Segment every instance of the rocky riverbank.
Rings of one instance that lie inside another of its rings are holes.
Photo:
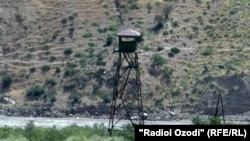
[[[60,109],[56,109],[50,105],[44,106],[35,105],[37,106],[26,108],[16,108],[4,108],[0,110],[0,115],[11,117],[37,117],[58,118],[66,118],[70,117],[77,118],[83,118],[104,119],[108,119],[109,117],[109,113],[107,108],[106,106],[106,110],[99,110],[101,109],[105,109],[105,108],[90,107],[92,106],[83,108],[72,107],[65,110]],[[147,113],[148,115],[147,120],[152,121],[172,121],[187,120],[191,120],[196,117],[207,119],[210,117],[213,117],[213,115],[198,114],[188,113],[183,113],[178,110],[174,111],[165,111],[161,113]],[[250,112],[246,112],[246,113],[235,115],[224,115],[224,117],[226,121],[241,122],[249,122],[250,124]],[[223,120],[223,116],[221,114],[220,118]]]

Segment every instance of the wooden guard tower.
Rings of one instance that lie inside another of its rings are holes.
[[[118,38],[118,42],[114,46],[114,53],[118,53],[118,59],[116,63],[117,67],[116,72],[114,84],[113,96],[111,106],[109,125],[108,129],[111,136],[113,130],[116,125],[120,120],[125,119],[130,120],[133,127],[136,125],[144,125],[144,120],[142,116],[143,108],[141,90],[140,72],[139,69],[138,54],[141,50],[142,40],[141,34],[137,31],[131,29],[127,29],[122,31],[117,34]]]

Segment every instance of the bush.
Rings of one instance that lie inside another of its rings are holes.
[[[118,26],[116,25],[110,25],[108,28],[108,30],[112,32],[116,32],[118,30]]]
[[[26,93],[27,95],[28,96],[36,97],[40,96],[45,93],[45,92],[44,88],[38,85],[33,85],[35,86],[31,86],[29,90],[28,89]]]
[[[71,48],[66,48],[64,51],[64,55],[68,56],[72,54],[73,52]]]
[[[41,67],[41,71],[44,73],[48,72],[50,70],[50,66],[48,65],[44,65]]]
[[[164,49],[164,47],[160,46],[158,46],[157,49],[157,51],[163,51]]]
[[[83,54],[79,52],[75,53],[74,57],[79,58],[84,57],[84,54]]]
[[[232,8],[234,9],[231,9],[229,13],[231,14],[229,15],[233,15],[237,13],[238,11],[238,9],[236,8]]]
[[[178,48],[171,48],[171,53],[172,51],[175,55],[176,54],[180,53],[180,49]]]
[[[53,102],[57,100],[56,99],[57,91],[54,89],[50,89],[46,91],[45,94],[45,98]]]
[[[150,51],[150,47],[148,46],[143,46],[143,50],[146,51]]]
[[[168,55],[170,57],[174,57],[175,54],[173,52],[169,52]]]
[[[201,4],[201,0],[196,0],[197,5],[198,4]]]
[[[219,125],[223,124],[221,123],[221,119],[220,119],[217,117],[213,117],[206,119],[202,119],[198,117],[196,117],[192,119],[192,123],[195,125]]]
[[[163,65],[167,63],[167,60],[163,57],[161,55],[155,54],[153,56],[153,64],[157,66],[159,66]]]
[[[58,67],[55,68],[55,73],[60,73],[61,71],[62,70]]]
[[[73,36],[73,34],[75,30],[75,28],[73,26],[68,29],[69,31],[69,37],[72,38]]]
[[[49,78],[51,79],[46,79],[45,85],[49,87],[54,87],[57,83],[57,81],[53,78]]]
[[[80,102],[81,97],[82,97],[81,93],[77,92],[78,91],[74,91],[70,94],[69,99],[73,101],[71,102],[77,103],[75,102]]]
[[[93,37],[93,34],[91,32],[87,32],[82,36],[85,38],[89,38]]]
[[[76,88],[77,85],[76,82],[69,82],[71,83],[66,83],[63,87],[64,90],[66,91],[70,91]]]
[[[65,18],[61,20],[61,22],[62,24],[66,24],[67,22],[67,18]]]
[[[104,45],[109,46],[113,43],[113,37],[110,35],[108,35],[106,39],[106,44]]]
[[[207,46],[201,54],[205,56],[211,55],[213,52],[213,48],[211,46]]]
[[[64,75],[65,77],[72,76],[77,73],[77,70],[70,68],[66,68]]]
[[[36,70],[36,68],[34,67],[30,67],[32,68],[29,68],[30,73],[34,73]]]
[[[4,75],[2,78],[2,89],[9,89],[12,83],[12,76],[8,75]]]
[[[108,91],[102,90],[98,90],[97,93],[99,97],[101,97],[104,103],[110,103],[112,99],[112,97],[110,96],[112,96],[110,92]]]
[[[141,8],[139,7],[138,3],[135,2],[129,5],[129,9],[133,10],[137,10]]]
[[[99,28],[96,30],[100,33],[106,33],[107,32],[107,28]]]
[[[165,66],[162,71],[164,77],[170,77],[172,74],[173,73],[173,69],[169,68],[170,67]]]
[[[172,24],[173,28],[178,27],[178,21],[173,21]]]

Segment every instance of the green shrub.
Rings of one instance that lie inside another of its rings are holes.
[[[197,5],[198,4],[201,4],[202,0],[196,0]]]
[[[45,99],[49,100],[53,102],[57,100],[56,99],[57,91],[54,89],[50,89],[46,91],[45,94]]]
[[[31,67],[30,69],[29,67],[29,72],[32,73],[33,73],[37,70],[36,69],[35,67]]]
[[[62,70],[58,67],[55,68],[55,73],[60,73],[61,71]]]
[[[198,117],[196,117],[192,119],[192,123],[195,125],[221,125],[222,123],[220,118],[216,117],[211,117],[207,119],[203,119]]]
[[[96,45],[92,42],[89,42],[88,45],[90,47],[94,47]]]
[[[69,37],[72,38],[73,36],[74,30],[75,32],[75,27],[72,26],[68,29],[69,33]]]
[[[69,82],[71,83],[66,83],[63,87],[64,90],[66,91],[70,91],[76,88],[77,85],[76,82]]]
[[[66,68],[65,71],[64,76],[67,77],[72,76],[77,73],[77,70],[72,68]]]
[[[60,39],[60,43],[61,41],[63,43],[65,39],[65,37],[61,37]]]
[[[57,83],[56,79],[52,78],[48,79],[46,79],[45,85],[49,87],[54,87]]]
[[[106,39],[106,44],[104,45],[109,46],[113,43],[113,36],[109,35],[108,35]]]
[[[110,25],[108,28],[109,31],[116,32],[118,28],[118,26],[116,25]]]
[[[207,46],[202,52],[201,54],[205,56],[211,55],[213,52],[213,48],[211,46]]]
[[[237,13],[238,11],[238,9],[236,8],[232,8],[234,9],[231,9],[229,13],[231,14],[229,15],[233,15]]]
[[[150,51],[150,47],[148,46],[143,46],[142,50],[143,49],[145,51]]]
[[[77,103],[75,102],[79,102],[82,96],[80,92],[79,94],[79,92],[74,90],[71,94],[70,93],[69,99],[73,101],[71,102]]]
[[[87,62],[86,58],[81,58],[79,62],[79,63],[81,67],[81,68],[85,68],[87,66]]]
[[[64,51],[64,55],[68,56],[72,54],[73,52],[71,48],[66,48]]]
[[[25,55],[25,58],[29,60],[32,58],[32,54],[29,53]]]
[[[172,51],[168,53],[168,56],[171,57],[175,57],[173,56],[175,55]]]
[[[9,89],[11,85],[13,80],[12,81],[12,76],[8,75],[4,75],[2,78],[2,89],[4,90]]]
[[[27,93],[26,91],[27,96],[36,97],[40,96],[45,93],[45,92],[44,88],[38,85],[33,85],[35,86],[31,86],[27,91]]]
[[[167,60],[165,58],[158,54],[154,54],[153,57],[153,64],[157,66],[159,66],[163,65],[167,63]]]
[[[89,38],[93,37],[93,34],[91,32],[87,32],[82,36],[85,38]]]
[[[173,73],[173,69],[169,68],[170,67],[165,66],[162,71],[164,77],[170,77],[172,74]]]
[[[102,90],[98,90],[97,93],[99,97],[101,97],[104,103],[110,103],[112,99],[111,95],[112,97],[112,94],[108,91]]]
[[[176,48],[171,48],[171,52],[174,52],[172,53],[176,54],[180,53],[180,49],[175,47]]]
[[[178,21],[173,21],[172,24],[173,28],[178,27]]]
[[[44,65],[41,67],[41,71],[44,73],[48,72],[50,70],[50,66],[48,65]]]
[[[141,8],[139,7],[138,3],[134,2],[133,3],[129,5],[129,9],[133,10],[137,10]]]
[[[62,24],[66,24],[67,22],[67,18],[65,18],[61,20],[61,22]]]
[[[106,33],[107,32],[107,28],[99,28],[96,30],[100,33]]]
[[[15,18],[18,23],[22,23],[24,19],[22,17],[20,14],[17,14],[16,13]]]
[[[67,62],[66,65],[68,68],[73,68],[77,67],[77,64],[76,64],[72,62]]]
[[[100,25],[98,22],[94,22],[93,21],[92,26],[97,27],[101,26]]]
[[[74,57],[79,58],[86,56],[82,53],[80,52],[76,52],[78,53],[75,53]]]
[[[157,49],[157,51],[160,51],[164,50],[164,47],[160,46],[158,46]]]

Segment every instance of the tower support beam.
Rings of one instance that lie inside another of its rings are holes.
[[[109,124],[108,129],[110,134],[112,134],[112,132],[116,126],[119,121],[125,119],[130,120],[131,123],[133,127],[133,130],[135,125],[142,125],[144,124],[144,120],[142,116],[143,110],[142,98],[141,91],[141,85],[140,74],[138,57],[138,53],[136,52],[119,52],[119,56],[118,56],[116,72],[114,86],[111,108]]]

